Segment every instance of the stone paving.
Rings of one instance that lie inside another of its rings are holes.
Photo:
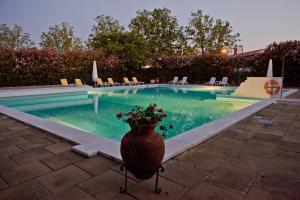
[[[33,200],[37,199],[48,200],[76,200],[111,199],[115,200],[146,199],[227,199],[234,200],[243,199],[247,200],[272,199],[284,200],[293,199],[300,199],[300,104],[284,103],[273,104],[227,129],[216,136],[184,153],[165,163],[165,172],[160,175],[159,184],[163,191],[159,194],[153,193],[155,178],[145,181],[140,181],[130,176],[128,194],[119,194],[119,188],[123,183],[124,177],[119,169],[120,164],[99,155],[90,158],[86,158],[71,151],[72,144],[0,114],[0,199]],[[272,121],[271,126],[260,123],[256,115]],[[292,97],[295,98],[300,97],[300,91]]]

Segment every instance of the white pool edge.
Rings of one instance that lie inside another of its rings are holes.
[[[0,105],[0,113],[8,116],[24,123],[45,131],[49,134],[52,134],[76,144],[73,148],[73,150],[85,156],[90,157],[99,153],[105,156],[122,163],[122,159],[120,153],[120,142],[99,136],[94,135],[74,128],[63,125],[38,117],[10,108]],[[182,133],[170,139],[166,140],[165,144],[166,146],[166,150],[163,162],[164,162],[189,149],[199,144],[217,134],[225,129],[247,117],[278,100],[274,98],[272,99],[267,99],[219,119],[215,120],[196,128]],[[34,95],[44,94],[48,94],[70,92],[77,92],[81,91],[83,92],[94,88],[89,87],[84,87],[80,88],[67,88],[51,89],[53,88],[45,89],[28,89],[25,91],[20,91],[12,90],[1,92],[0,97],[9,97],[17,94],[20,96],[26,95],[26,93],[34,91]],[[155,85],[126,86],[105,88],[101,90],[116,90],[128,88],[133,88],[156,87],[170,85],[166,84],[157,84]],[[296,89],[290,89],[282,95],[285,97],[297,91]],[[94,90],[98,90],[101,88],[97,88]]]

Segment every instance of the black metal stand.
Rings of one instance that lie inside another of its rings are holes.
[[[121,165],[120,168],[121,171],[124,171],[125,169],[125,178],[124,187],[120,187],[120,193],[127,193],[127,181],[128,177],[127,173],[127,169],[125,165]],[[157,193],[161,193],[162,189],[158,187],[158,182],[159,172],[163,173],[162,172],[164,171],[164,167],[162,166],[161,166],[157,169],[156,174],[155,188],[155,192]]]

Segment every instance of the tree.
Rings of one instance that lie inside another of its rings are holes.
[[[141,67],[146,61],[148,57],[149,53],[149,47],[147,42],[143,36],[137,33],[131,32],[125,32],[124,27],[119,24],[119,21],[109,16],[100,15],[96,18],[97,24],[93,26],[92,31],[89,37],[88,42],[88,47],[96,50],[100,50],[107,56],[113,55],[118,57],[127,62],[123,63],[127,68],[131,67],[136,68]]]
[[[47,32],[42,32],[40,46],[43,48],[52,48],[61,53],[75,49],[79,49],[83,48],[81,40],[79,38],[75,37],[74,31],[72,26],[65,22],[61,23],[61,24],[49,27],[49,31],[46,33]]]
[[[10,48],[16,50],[20,49],[21,48],[26,48],[31,47],[34,45],[34,41],[33,43],[30,38],[30,34],[26,33],[24,33],[22,27],[19,25],[14,25],[13,27],[9,27],[9,26],[5,24],[1,24],[0,27],[0,45],[1,47]]]
[[[181,39],[185,39],[181,33],[182,31],[182,27],[179,27],[176,17],[171,15],[171,11],[165,7],[161,9],[155,9],[152,11],[143,10],[141,11],[137,11],[137,16],[130,21],[129,27],[131,31],[136,32],[142,34],[146,38],[150,45],[152,53],[158,53],[163,55],[174,54],[174,48],[179,46],[185,42]]]
[[[199,49],[202,54],[209,53],[216,54],[220,53],[221,49],[225,48],[230,52],[234,46],[239,41],[239,33],[234,34],[233,29],[231,25],[228,21],[224,21],[220,19],[214,20],[214,18],[203,14],[202,10],[198,10],[191,13],[192,18],[190,19],[188,25],[185,29],[188,36],[191,44],[194,48]]]

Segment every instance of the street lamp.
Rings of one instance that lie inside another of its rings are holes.
[[[283,84],[284,78],[285,64],[285,59],[290,53],[294,52],[298,52],[298,51],[300,47],[299,45],[298,47],[295,48],[297,49],[292,49],[290,50],[286,53],[284,55],[282,59],[282,73],[281,71],[282,78],[281,95],[281,99],[282,101],[283,91]]]
[[[227,53],[227,49],[224,47],[223,47],[220,52],[221,52],[222,55],[226,55]]]

